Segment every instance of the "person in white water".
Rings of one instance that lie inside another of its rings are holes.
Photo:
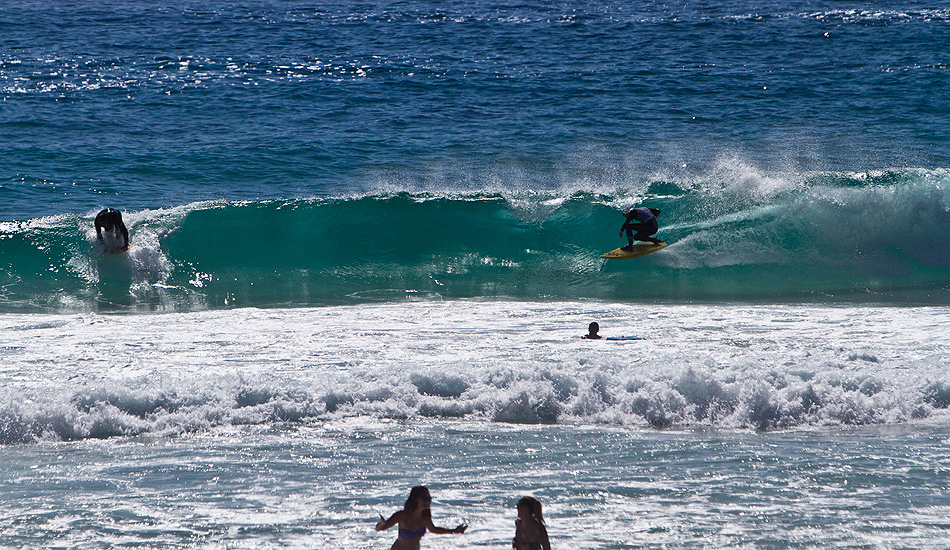
[[[518,519],[516,521],[516,531],[512,544],[513,550],[551,550],[549,539],[542,513],[542,505],[535,497],[525,496],[520,499],[517,504]]]
[[[634,240],[641,241],[648,241],[658,245],[664,242],[652,236],[658,231],[658,225],[657,218],[661,212],[659,209],[642,207],[633,208],[624,213],[625,221],[618,234],[622,237],[625,231],[629,242],[627,247],[622,247],[621,250],[628,251],[632,250]]]
[[[582,336],[583,339],[599,339],[603,338],[598,334],[600,328],[598,322],[591,322],[588,328],[590,332],[586,335]]]
[[[106,208],[99,212],[96,217],[94,222],[97,238],[107,248],[109,252],[123,252],[129,249],[130,242],[128,230],[123,222],[122,217],[120,212],[111,208]],[[103,238],[103,231],[105,231],[109,237],[109,243]]]
[[[376,526],[376,531],[382,531],[398,524],[398,537],[390,550],[420,550],[420,539],[428,532],[436,534],[463,534],[468,525],[462,524],[453,529],[438,527],[433,524],[430,510],[432,499],[428,490],[425,486],[417,486],[412,488],[402,510],[396,512],[387,520],[380,514],[380,519]]]

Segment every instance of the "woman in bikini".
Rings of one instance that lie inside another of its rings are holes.
[[[398,524],[398,537],[390,550],[420,550],[420,539],[425,535],[427,531],[435,534],[460,534],[465,532],[467,525],[461,524],[453,530],[435,526],[432,521],[430,508],[432,499],[427,488],[423,486],[413,487],[403,509],[395,513],[387,520],[380,514],[380,520],[376,526],[376,531],[382,531]]]
[[[519,500],[517,506],[518,518],[516,522],[516,531],[512,546],[515,550],[550,550],[550,545],[542,513],[541,503],[533,497],[526,496]]]

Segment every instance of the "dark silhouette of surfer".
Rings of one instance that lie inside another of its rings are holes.
[[[633,250],[633,244],[634,240],[651,242],[655,244],[660,244],[664,242],[652,236],[658,231],[657,217],[661,212],[659,209],[643,207],[633,208],[624,213],[625,221],[619,232],[620,237],[626,232],[629,243],[627,247],[622,247],[621,250],[628,251]]]
[[[123,222],[122,217],[120,212],[110,207],[99,212],[96,217],[94,223],[98,240],[111,249],[107,252],[122,252],[128,250],[130,242],[128,230]],[[103,230],[111,235],[110,242],[107,244],[103,237]]]

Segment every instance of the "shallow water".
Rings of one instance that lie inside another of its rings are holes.
[[[710,430],[653,430],[582,426],[520,426],[450,421],[349,419],[328,422],[235,427],[159,440],[149,438],[3,447],[5,494],[0,545],[54,548],[106,548],[120,546],[159,548],[258,548],[263,545],[291,548],[380,548],[389,546],[395,533],[374,533],[375,518],[399,509],[412,484],[428,484],[434,496],[434,523],[450,527],[464,521],[471,525],[464,536],[426,536],[425,548],[494,547],[511,544],[516,498],[531,493],[542,501],[553,545],[583,548],[944,548],[947,535],[950,435],[944,426],[815,428],[769,433]]]

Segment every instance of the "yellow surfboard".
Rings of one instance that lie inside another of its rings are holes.
[[[601,258],[610,259],[627,259],[639,257],[662,249],[666,247],[668,243],[662,242],[658,244],[650,243],[640,243],[633,245],[632,250],[624,250],[620,248],[615,249],[602,255]]]

